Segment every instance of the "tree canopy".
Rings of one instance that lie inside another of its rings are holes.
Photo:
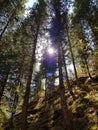
[[[97,130],[98,126],[97,105],[98,107],[97,99],[98,91],[97,93],[98,79],[98,60],[97,62],[98,54],[98,4],[97,0],[39,0],[29,9],[29,13],[25,15],[26,8],[25,5],[27,1],[25,0],[7,0],[7,2],[0,0],[0,129],[3,130],[9,129],[22,130],[42,130],[47,129],[52,130],[82,130],[80,129],[86,130],[86,129],[90,130],[94,128]]]

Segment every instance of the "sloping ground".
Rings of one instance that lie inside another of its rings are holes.
[[[72,90],[74,93],[76,98],[77,99],[73,100],[66,87],[66,91],[65,94],[67,99],[68,105],[69,108],[72,113],[73,117],[73,122],[74,130],[98,130],[98,83],[97,78],[94,79],[97,79],[93,81],[89,79],[86,77],[80,77],[79,79],[78,86],[76,85],[76,81],[71,81]],[[64,130],[62,126],[62,121],[63,117],[60,105],[60,101],[58,87],[56,87],[47,91],[46,96],[46,98],[44,98],[44,94],[41,94],[41,96],[39,99],[39,101],[35,101],[31,103],[30,102],[28,113],[28,130]],[[21,121],[21,113],[15,116],[14,123],[15,130],[19,130],[20,129]],[[10,125],[8,129],[6,127],[6,130],[10,130]]]

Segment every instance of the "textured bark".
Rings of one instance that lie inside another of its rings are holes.
[[[8,77],[10,69],[10,67],[7,67],[6,71],[4,75],[3,79],[0,84],[0,102],[3,95],[4,90]]]
[[[71,42],[70,41],[68,31],[67,33],[68,37],[67,35],[68,39],[68,41],[70,49],[71,57],[72,57],[72,61],[74,69],[76,79],[78,82],[78,77],[76,68],[75,61],[72,49]]]
[[[73,129],[73,125],[71,125],[72,123],[72,119],[71,114],[68,109],[67,102],[65,95],[65,89],[63,81],[62,65],[63,61],[62,60],[62,33],[61,34],[60,33],[58,37],[57,35],[57,37],[56,41],[57,39],[58,54],[58,61],[59,75],[59,87],[60,95],[61,103],[61,107],[63,115],[63,128],[66,130],[71,130]],[[60,32],[62,32],[62,30],[61,21],[60,6],[61,5],[59,0],[55,0],[57,1],[54,0],[54,2],[53,4],[56,16],[57,21],[61,28]]]
[[[88,64],[86,56],[87,54],[87,50],[85,50],[84,55],[84,59],[87,71],[89,78],[93,80],[92,76],[91,76]],[[82,39],[85,41],[83,42],[87,42],[85,40],[85,36],[83,32],[82,27],[83,26],[81,22],[80,27],[81,25],[81,29],[82,33],[81,31]]]
[[[13,130],[14,128],[14,115],[15,115],[18,102],[18,95],[16,91],[15,94],[13,105],[11,116],[10,124],[11,128],[9,129]]]
[[[69,47],[72,60],[74,71],[76,80],[78,81],[78,77],[76,68],[74,56],[71,43],[70,41],[69,30],[69,24],[70,22],[68,20],[68,0],[65,0],[66,5],[67,9],[66,7],[65,18],[64,16],[65,20],[64,18],[65,26],[65,32],[67,36],[68,40],[68,43]]]
[[[65,57],[64,56],[64,52],[62,48],[63,53],[62,54],[64,66],[66,75],[67,86],[69,90],[71,97],[72,95],[73,100],[77,99],[76,98],[73,92],[72,91],[71,87],[68,76],[67,67]]]
[[[70,113],[68,109],[67,103],[65,95],[65,89],[63,81],[62,66],[62,57],[61,46],[60,45],[62,44],[59,43],[59,53],[58,60],[59,74],[59,87],[61,102],[61,106],[64,118],[63,121],[63,126],[65,130],[72,130],[72,125],[69,124],[72,124],[72,118]]]
[[[91,80],[93,80],[93,77],[91,76],[88,64],[86,58],[85,59],[85,63],[87,70],[88,75]]]
[[[48,99],[47,94],[47,77],[44,78],[46,78],[45,83],[45,107],[47,104],[47,97]]]
[[[94,47],[95,51],[98,51],[98,33],[97,29],[93,28],[96,27],[98,27],[98,21],[96,24],[97,18],[96,16],[96,21],[94,21],[88,18],[86,19],[92,31],[92,34],[94,42]]]
[[[30,64],[28,75],[27,84],[26,85],[26,89],[25,93],[24,100],[22,108],[22,121],[21,130],[27,130],[27,114],[28,104],[30,91],[30,87],[31,83],[33,70],[33,66],[35,62],[35,54],[37,41],[39,29],[39,26],[38,26],[35,39],[34,40],[34,46],[31,59]]]
[[[35,11],[35,15],[32,17],[36,17],[34,19],[36,23],[35,29],[36,29],[35,33],[33,34],[34,38],[34,44],[33,48],[32,53],[30,64],[30,67],[29,68],[27,81],[25,94],[22,108],[22,121],[21,130],[27,130],[27,116],[28,112],[27,114],[28,107],[29,97],[30,92],[30,88],[32,77],[33,70],[35,61],[35,54],[37,42],[39,31],[41,24],[43,20],[44,19],[43,14],[45,14],[45,2],[43,1],[39,1],[39,5],[42,4],[40,5],[44,8],[40,8],[40,6],[36,8],[38,12]],[[32,30],[34,30],[34,27],[31,25]]]
[[[10,17],[9,18],[9,19],[6,24],[0,35],[0,39],[1,41],[2,37],[6,30],[13,17],[15,13],[16,9],[12,12],[12,13]]]

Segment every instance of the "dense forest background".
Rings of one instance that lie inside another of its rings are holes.
[[[26,0],[0,0],[0,130],[58,130],[98,130],[98,0],[39,0],[29,9],[29,13],[25,14],[26,7],[25,6]],[[52,51],[48,52],[50,48]]]

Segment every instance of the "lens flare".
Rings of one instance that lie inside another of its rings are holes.
[[[51,46],[50,48],[47,49],[49,50],[47,50],[50,55],[53,55],[54,54],[54,50]]]

